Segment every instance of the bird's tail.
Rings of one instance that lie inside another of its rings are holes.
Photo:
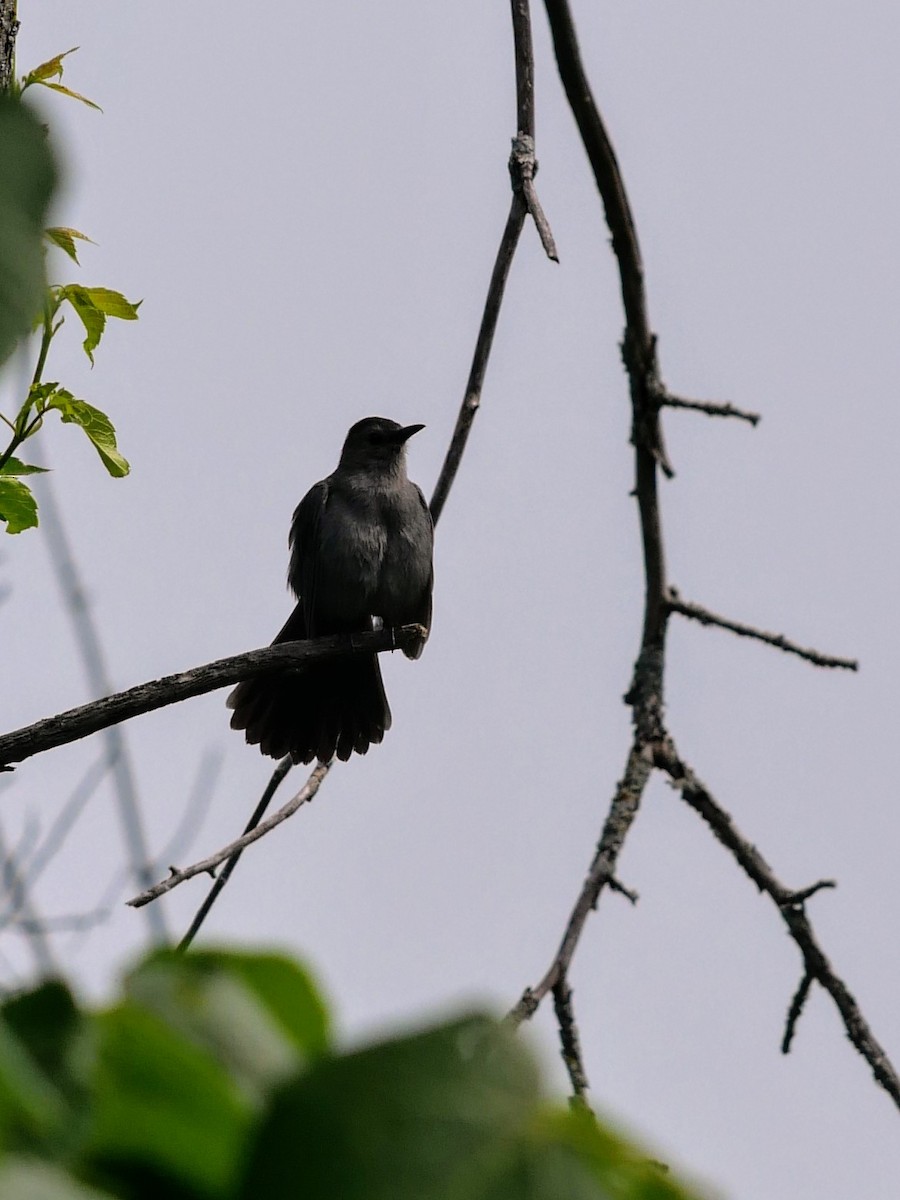
[[[296,671],[258,676],[238,684],[229,695],[227,705],[232,709],[231,728],[245,731],[247,743],[259,745],[262,753],[277,759],[289,754],[295,763],[308,763],[316,758],[325,762],[335,756],[346,761],[354,751],[363,755],[371,744],[380,743],[391,724],[391,715],[384,689],[377,655],[352,657],[317,663]],[[299,604],[272,644],[306,638],[308,630]]]

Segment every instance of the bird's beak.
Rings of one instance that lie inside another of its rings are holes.
[[[391,439],[399,445],[406,443],[408,439],[426,427],[422,424],[413,424],[399,429],[391,435]]]

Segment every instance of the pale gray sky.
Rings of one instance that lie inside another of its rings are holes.
[[[411,445],[411,474],[430,492],[460,403],[493,256],[508,206],[507,155],[516,112],[507,3],[349,5],[26,2],[21,4],[20,71],[78,43],[64,81],[104,105],[104,116],[47,94],[45,106],[70,168],[55,219],[92,235],[80,272],[59,257],[53,277],[115,287],[144,303],[138,325],[113,325],[90,372],[74,329],[64,329],[47,374],[111,413],[134,474],[113,482],[71,427],[49,429],[46,444],[118,687],[267,643],[290,609],[283,584],[289,515],[308,486],[333,468],[346,427],[369,413],[429,426]],[[671,576],[686,597],[834,653],[860,656],[861,675],[830,674],[719,632],[675,623],[671,639],[667,714],[682,751],[789,886],[839,878],[810,908],[821,940],[896,1063],[900,1055],[896,766],[898,423],[898,6],[888,3],[604,3],[576,4],[583,50],[636,210],[664,376],[673,391],[762,410],[761,427],[668,413],[667,441],[679,475],[662,494]],[[563,260],[550,265],[528,227],[515,264],[476,429],[437,536],[435,630],[422,662],[384,662],[395,725],[382,747],[334,772],[314,804],[245,857],[208,923],[208,936],[284,944],[313,962],[348,1035],[484,999],[503,1010],[545,971],[582,878],[629,745],[625,692],[639,638],[642,593],[617,277],[593,184],[557,81],[541,7],[536,4],[539,187]],[[775,912],[672,791],[655,781],[620,864],[639,906],[606,895],[581,944],[572,978],[594,1099],[734,1200],[897,1200],[899,1115],[848,1044],[831,1003],[815,992],[787,1060],[778,1053],[785,1011],[800,975],[798,955]],[[229,731],[222,692],[136,721],[129,730],[150,838],[161,847],[177,822],[203,752],[226,755],[213,806],[192,853],[210,852],[241,828],[272,767]],[[39,531],[3,542],[0,579],[13,593],[0,610],[7,681],[0,723],[10,729],[88,698]],[[89,910],[123,859],[108,792],[102,792],[37,893],[45,914]],[[101,747],[88,741],[29,761],[4,787],[6,830],[14,837],[30,812],[46,825]],[[86,941],[58,938],[59,955],[87,988],[99,993],[146,936],[141,916],[125,908]],[[187,884],[165,903],[173,931],[183,931],[206,888]],[[556,1072],[551,1015],[535,1020]],[[29,958],[7,934],[5,952],[24,967]]]

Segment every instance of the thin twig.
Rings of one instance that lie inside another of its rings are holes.
[[[40,495],[41,519],[51,564],[71,623],[91,693],[95,697],[106,696],[113,690],[99,629],[94,619],[87,593],[50,475],[44,475],[36,485]],[[153,881],[152,868],[132,758],[124,732],[116,727],[107,727],[103,732],[107,760],[112,776],[114,799],[130,871],[136,886],[146,887]],[[155,941],[167,941],[168,934],[164,912],[146,914],[149,933]],[[35,462],[41,462],[39,453]]]
[[[103,758],[92,764],[77,785],[56,818],[31,859],[22,865],[26,893],[31,891],[46,868],[61,848],[78,818],[93,795],[106,773],[108,764]],[[12,905],[0,918],[0,931],[18,914],[18,908]]]
[[[220,864],[262,837],[291,816],[304,804],[313,799],[330,768],[330,763],[320,763],[316,766],[299,792],[279,810],[252,830],[246,833],[211,856],[184,869],[173,869],[170,876],[127,902],[130,907],[143,907],[197,874],[212,874]]]
[[[178,953],[183,953],[188,949],[202,925],[212,906],[227,883],[243,852],[243,846],[232,853],[216,877],[207,896],[201,905],[190,926],[177,947]],[[290,756],[286,756],[277,765],[262,796],[244,830],[245,836],[257,828],[277,790],[294,765]]]
[[[805,972],[789,1006],[781,1048],[783,1054],[789,1054],[798,1022],[809,994],[814,978],[807,972]]]
[[[143,684],[40,721],[0,737],[0,764],[10,764],[79,739],[145,713],[267,672],[305,667],[314,662],[357,654],[378,653],[415,644],[421,640],[424,631],[419,624],[400,627],[284,643],[250,651]]]
[[[201,759],[194,782],[184,806],[183,813],[178,825],[163,848],[155,858],[154,869],[159,870],[161,865],[188,853],[209,810],[224,759],[221,749],[216,748],[206,752]]]
[[[63,915],[45,918],[31,918],[19,917],[12,925],[13,931],[20,931],[29,935],[72,932],[81,932],[92,929],[108,920],[112,910],[108,908],[99,908],[87,913]]]
[[[596,907],[603,888],[612,882],[619,853],[629,830],[637,814],[642,795],[651,774],[652,764],[650,758],[636,742],[630,751],[623,778],[616,790],[591,866],[569,918],[557,952],[540,982],[533,988],[527,988],[507,1017],[514,1026],[533,1015],[543,998],[565,978],[588,917]]]
[[[820,667],[858,671],[858,660],[825,655],[814,649],[801,647],[780,634],[772,633],[722,617],[699,605],[683,600],[675,588],[669,587],[667,602],[669,611],[698,622],[703,625],[721,628],[740,636],[763,642],[788,654],[792,654]]]
[[[572,1089],[573,1099],[577,1104],[583,1105],[587,1103],[586,1098],[589,1086],[581,1052],[580,1039],[572,1002],[572,992],[564,977],[554,985],[553,992],[554,1006],[560,1036],[561,1056],[566,1067]]]
[[[506,284],[527,213],[531,212],[548,255],[556,257],[555,245],[533,187],[533,178],[537,168],[534,156],[534,69],[529,0],[511,0],[516,72],[517,108],[517,133],[509,163],[513,193],[508,217],[504,228],[490,280],[483,313],[463,400],[447,452],[430,501],[430,509],[434,522],[438,521],[459,468],[473,422],[480,406],[483,387]],[[526,189],[525,182],[531,183],[530,189]]]
[[[0,824],[0,874],[5,892],[10,898],[10,904],[21,916],[21,920],[30,923],[30,928],[23,929],[33,956],[38,973],[43,977],[59,973],[58,966],[36,909],[33,897],[26,889],[19,863],[14,852],[8,849],[3,828]]]
[[[875,1038],[856,1001],[843,981],[835,972],[817,940],[803,904],[795,900],[810,889],[797,891],[786,888],[777,878],[758,850],[740,834],[730,816],[717,802],[707,788],[679,756],[673,744],[669,741],[656,748],[655,765],[668,774],[688,805],[700,815],[758,888],[773,900],[802,956],[805,974],[818,983],[832,998],[842,1019],[850,1041],[869,1065],[875,1078],[900,1108],[900,1079],[885,1051]],[[799,1011],[793,1021],[791,1034],[799,1016]]]
[[[683,399],[666,393],[660,403],[665,407],[695,411],[701,412],[711,416],[740,419],[755,427],[761,420],[761,414],[741,409],[729,403],[716,403]]]

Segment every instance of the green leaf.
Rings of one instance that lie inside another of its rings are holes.
[[[299,1193],[309,1200],[457,1200],[478,1195],[478,1188],[494,1171],[498,1150],[516,1141],[526,1129],[537,1102],[537,1075],[524,1046],[487,1018],[470,1018],[342,1057],[323,1060],[278,1093],[251,1153],[239,1196],[244,1200],[293,1200]]]
[[[260,1105],[273,1087],[305,1065],[305,1056],[286,1028],[260,1000],[231,962],[244,956],[206,954],[182,957],[171,951],[159,951],[143,963],[126,981],[126,995],[161,1019],[187,1039],[210,1052],[254,1104]],[[294,989],[300,1004],[310,1005],[309,990]]]
[[[46,211],[56,182],[56,170],[43,127],[37,117],[21,102],[0,96],[0,278],[0,363],[6,359],[18,339],[30,331],[35,314],[40,311],[45,293],[44,256],[42,242]]]
[[[152,1014],[127,1001],[97,1018],[98,1040],[93,1113],[84,1154],[101,1170],[102,1177],[158,1181],[152,1195],[182,1195],[192,1188],[201,1196],[215,1197],[228,1193],[244,1148],[252,1113],[224,1068],[210,1056]],[[146,1195],[146,1189],[127,1188],[127,1195]]]
[[[88,236],[70,227],[50,227],[44,231],[46,237],[50,242],[63,250],[77,265],[78,261],[75,239],[95,244]]]
[[[58,293],[60,302],[68,301],[84,325],[87,336],[82,344],[93,365],[93,351],[98,346],[106,326],[106,317],[110,316],[125,320],[136,320],[138,316],[138,306],[130,302],[121,294],[110,289],[99,287],[87,287],[77,284],[69,284],[59,288]]]
[[[68,301],[84,326],[87,335],[82,346],[93,365],[93,352],[98,346],[105,329],[106,318],[103,312],[97,308],[88,293],[88,289],[76,284],[69,284],[59,289],[60,301]]]
[[[115,477],[123,477],[129,473],[131,467],[118,450],[115,435],[115,429],[109,418],[100,410],[85,401],[76,398],[65,389],[58,389],[49,399],[46,408],[60,410],[62,422],[78,424],[96,448],[109,474]]]
[[[31,1056],[5,1020],[0,1019],[0,1139],[6,1145],[29,1149],[51,1140],[65,1125],[66,1106],[62,1096]]]
[[[583,1166],[588,1169],[602,1189],[602,1194],[614,1200],[692,1200],[693,1193],[688,1190],[662,1166],[648,1157],[647,1153],[596,1119],[589,1109],[577,1109],[545,1114],[535,1133],[536,1139],[561,1154],[575,1155]]]
[[[59,83],[51,82],[48,80],[34,80],[35,83],[79,101],[92,108],[102,112],[101,107],[90,99]]]
[[[0,1195],[5,1200],[112,1200],[110,1193],[99,1191],[73,1179],[60,1168],[31,1158],[7,1157],[0,1166]]]
[[[15,534],[38,525],[37,505],[32,492],[27,485],[14,478],[3,476],[0,480],[0,521],[6,522],[6,533]]]
[[[76,51],[79,47],[74,47],[69,50],[61,53],[30,71],[23,79],[22,84],[23,89],[34,83],[47,81],[47,79],[62,78],[63,74],[63,59]]]
[[[0,476],[20,476],[38,473],[47,473],[49,469],[34,465],[24,463],[13,455],[0,467]]]
[[[251,991],[305,1058],[318,1057],[328,1049],[330,1041],[330,1024],[328,1010],[315,984],[306,971],[288,957],[272,953],[250,953],[209,949],[193,950],[187,961],[193,970],[202,972],[227,971],[240,979]]]
[[[92,287],[83,289],[93,306],[106,315],[126,320],[138,320],[138,305],[130,303],[121,293],[102,287]]]

